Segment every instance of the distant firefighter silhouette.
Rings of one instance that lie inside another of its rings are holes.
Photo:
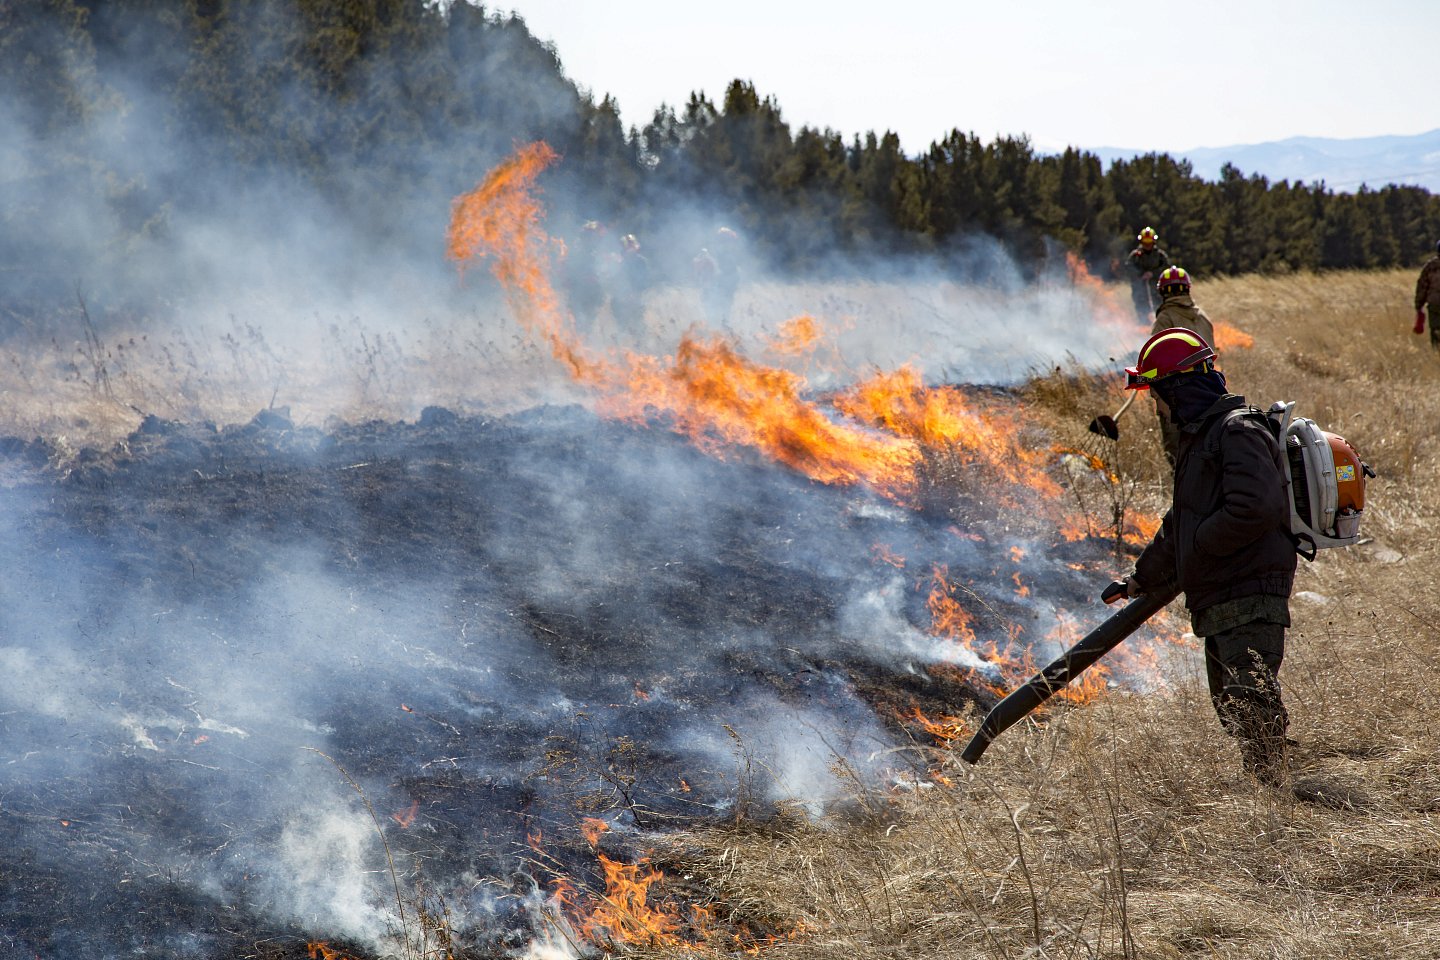
[[[567,245],[560,269],[560,284],[577,329],[581,334],[593,331],[597,317],[605,302],[605,291],[601,276],[603,257],[602,243],[606,229],[598,221],[590,220],[583,225],[573,243]]]
[[[611,307],[617,325],[621,330],[636,331],[643,327],[644,309],[643,298],[650,281],[650,266],[648,260],[641,252],[641,243],[634,234],[625,234],[621,239],[621,249],[613,280]]]

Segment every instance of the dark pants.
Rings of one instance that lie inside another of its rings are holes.
[[[1251,622],[1205,639],[1206,665],[1210,695],[1222,727],[1239,741],[1245,770],[1265,782],[1275,782],[1283,777],[1285,758],[1285,733],[1288,726],[1288,716],[1283,705],[1278,674],[1283,660],[1285,627],[1274,623]]]
[[[1135,279],[1132,283],[1132,301],[1137,315],[1146,323],[1153,323],[1155,319],[1156,302],[1155,301],[1154,280]]]
[[[1427,304],[1427,311],[1429,319],[1430,341],[1433,348],[1440,350],[1440,306],[1432,304]]]

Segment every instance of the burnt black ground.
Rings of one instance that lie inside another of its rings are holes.
[[[1008,540],[956,538],[947,518],[908,512],[867,491],[827,488],[745,454],[720,462],[666,431],[605,422],[569,406],[496,419],[465,419],[431,408],[417,422],[298,428],[276,410],[236,428],[146,420],[122,447],[56,464],[43,442],[0,444],[10,482],[4,533],[7,662],[25,667],[0,709],[0,956],[96,956],[95,947],[156,957],[298,956],[309,938],[345,944],[346,925],[299,903],[292,848],[319,811],[339,809],[368,824],[349,774],[373,805],[410,893],[418,882],[445,893],[469,926],[476,956],[519,946],[530,928],[516,896],[547,880],[546,865],[585,877],[591,853],[574,828],[579,814],[603,815],[617,826],[606,846],[623,852],[678,820],[735,816],[737,801],[768,794],[741,777],[751,758],[779,765],[787,722],[883,780],[867,758],[907,736],[896,711],[958,712],[975,695],[885,634],[901,627],[923,636],[929,564],[945,563],[1000,616],[1030,616],[1012,592]],[[1046,593],[1057,605],[1081,602],[1093,585],[1062,562],[1104,548],[1072,545],[1047,561]],[[389,885],[376,843],[333,873],[369,868],[382,910]],[[888,752],[887,762],[923,774],[923,753]],[[904,572],[877,559],[876,545],[907,559]]]

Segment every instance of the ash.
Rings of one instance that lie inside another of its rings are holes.
[[[909,706],[960,713],[976,692],[932,667],[956,659],[929,633],[924,584],[931,564],[945,564],[980,602],[976,632],[1000,635],[1051,610],[1087,603],[1095,579],[1073,569],[1104,546],[1027,550],[1036,593],[1019,602],[1009,579],[1015,542],[999,531],[959,538],[947,517],[901,509],[864,490],[827,488],[746,456],[716,461],[668,432],[603,422],[576,406],[478,420],[428,408],[417,422],[297,429],[281,410],[229,428],[147,419],[122,447],[57,463],[44,442],[0,441],[0,564],[0,956],[301,957],[313,938],[362,955],[394,948],[397,900],[441,894],[477,956],[517,951],[532,935],[526,903],[558,872],[586,880],[594,856],[576,828],[582,814],[611,822],[605,844],[642,846],[647,835],[696,820],[761,815],[793,801],[817,816],[842,806],[852,790],[831,773],[838,760],[867,784],[927,769],[897,717]]]

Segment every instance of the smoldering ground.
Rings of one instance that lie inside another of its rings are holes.
[[[475,936],[515,945],[528,935],[520,894],[546,881],[525,863],[530,835],[553,835],[560,858],[581,810],[647,830],[679,818],[729,816],[740,794],[764,803],[793,797],[817,812],[846,792],[830,773],[838,760],[872,782],[924,768],[888,752],[900,733],[875,690],[897,675],[896,704],[912,691],[959,699],[966,691],[925,671],[960,655],[928,632],[923,592],[873,550],[952,562],[994,609],[1017,618],[1076,602],[1090,584],[1057,559],[1043,561],[1046,600],[1021,606],[997,572],[1012,569],[1011,543],[971,541],[865,493],[820,487],[763,462],[718,462],[663,431],[602,424],[579,408],[546,408],[497,420],[458,420],[432,410],[424,421],[322,430],[292,429],[276,418],[222,431],[149,421],[117,462],[76,465],[65,478],[38,474],[7,489],[0,724],[7,859],[3,897],[9,942],[48,956],[126,943],[164,956],[225,956],[248,937],[348,936],[379,949],[394,918],[377,831],[347,776],[364,790],[405,878],[444,890]]]
[[[460,132],[374,166],[414,174],[394,184],[340,163],[316,184],[293,155],[255,166],[228,157],[214,122],[175,137],[168,94],[120,47],[102,72],[115,108],[64,131],[65,153],[98,162],[55,165],[53,118],[7,98],[0,111],[12,177],[2,186],[6,215],[37,253],[7,277],[4,476],[0,571],[0,943],[20,955],[236,956],[260,943],[293,956],[307,937],[348,937],[365,950],[395,949],[396,901],[381,835],[395,856],[404,899],[421,884],[444,892],[469,937],[504,950],[533,935],[525,905],[548,878],[534,860],[531,837],[552,837],[553,867],[582,875],[590,861],[573,828],[578,812],[596,813],[635,833],[788,799],[818,813],[851,793],[831,775],[838,760],[870,785],[925,770],[894,716],[916,702],[953,709],[974,692],[936,667],[976,665],[974,653],[933,636],[926,597],[936,564],[977,598],[979,639],[1044,638],[1063,612],[1087,604],[1104,545],[1054,543],[1033,519],[997,506],[993,478],[977,471],[969,509],[984,537],[865,489],[823,488],[741,449],[706,457],[666,429],[602,422],[515,317],[481,267],[459,279],[443,253],[449,205],[512,146],[574,112],[574,90],[517,83],[503,57],[469,65],[475,87],[527,96],[494,96],[483,138]],[[548,233],[570,245],[586,220],[605,221],[609,264],[620,236],[637,231],[652,267],[638,315],[622,315],[609,288],[588,334],[599,346],[665,356],[687,331],[714,332],[759,355],[796,313],[815,314],[827,335],[814,351],[786,358],[818,392],[904,362],[945,381],[1007,384],[1072,357],[1103,363],[1129,335],[1130,317],[1097,321],[1096,298],[1058,265],[1035,279],[983,238],[906,262],[829,256],[811,276],[786,274],[787,252],[746,233],[737,207],[717,196],[673,197],[644,225],[584,176],[579,148],[544,181]],[[737,229],[735,297],[718,313],[692,264],[723,223]],[[327,109],[297,87],[277,110]]]

